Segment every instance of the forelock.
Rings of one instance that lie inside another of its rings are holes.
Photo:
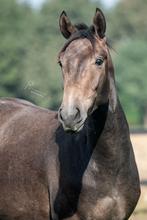
[[[64,52],[70,43],[75,40],[80,39],[86,38],[87,39],[91,42],[91,43],[94,48],[94,44],[95,40],[92,27],[89,28],[87,25],[83,24],[77,24],[75,25],[78,30],[79,31],[77,31],[71,35],[71,36],[64,45],[59,54],[59,57],[61,53]]]

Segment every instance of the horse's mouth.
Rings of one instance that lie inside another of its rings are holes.
[[[72,127],[68,127],[63,124],[62,125],[65,132],[70,133],[76,133],[80,132],[83,128],[84,127],[85,119],[83,122],[83,120],[79,123],[78,123]]]

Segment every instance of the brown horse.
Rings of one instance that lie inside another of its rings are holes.
[[[140,193],[139,179],[129,134],[128,126],[122,109],[116,93],[114,75],[114,71],[105,34],[106,28],[106,24],[104,16],[100,9],[97,9],[93,20],[93,24],[90,28],[83,24],[73,25],[64,11],[60,18],[60,28],[64,37],[68,39],[66,43],[59,54],[59,63],[62,68],[64,83],[64,92],[62,104],[58,114],[45,109],[40,108],[26,101],[14,99],[1,99],[0,104],[0,216],[0,220],[60,220],[64,219],[73,220],[125,220],[129,218],[137,203]],[[61,122],[58,122],[58,117]]]

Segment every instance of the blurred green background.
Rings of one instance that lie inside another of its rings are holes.
[[[0,0],[0,97],[17,97],[29,100],[38,105],[53,109],[58,109],[61,101],[62,93],[62,79],[60,69],[57,63],[57,56],[60,49],[63,45],[65,41],[59,32],[58,21],[62,9],[66,10],[73,22],[84,22],[90,25],[95,12],[95,7],[100,7],[104,11],[107,22],[107,36],[113,48],[111,51],[115,68],[115,72],[119,96],[128,119],[131,129],[147,129],[147,41],[147,0],[118,0],[112,7],[107,7],[103,0],[99,1],[93,0],[47,0],[39,7],[33,7],[29,0]]]

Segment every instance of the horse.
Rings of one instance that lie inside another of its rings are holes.
[[[117,94],[114,74],[114,70],[107,40],[105,36],[106,28],[106,21],[103,12],[97,8],[93,19],[93,24],[89,27],[84,24],[72,24],[72,23],[64,10],[59,19],[59,24],[61,32],[66,39],[65,44],[59,53],[58,62],[61,67],[64,85],[62,104],[57,112],[42,108],[27,101],[18,99],[2,98],[0,101],[0,220],[102,220],[127,220],[134,210],[140,195],[140,187],[139,178],[129,133],[128,125]]]

